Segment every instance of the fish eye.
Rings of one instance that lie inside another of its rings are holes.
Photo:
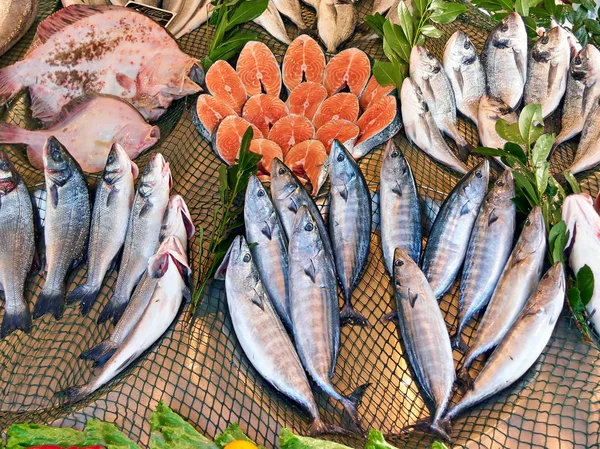
[[[395,150],[391,153],[391,157],[393,158],[397,158],[399,156],[399,152],[396,150]]]
[[[526,226],[530,226],[531,222],[529,218],[525,221],[525,226],[528,227]]]
[[[307,223],[304,228],[305,230],[310,232],[311,231],[315,228],[313,227],[312,223]]]
[[[464,43],[464,49],[469,49],[471,45],[471,43],[467,38]]]
[[[283,175],[285,174],[285,170],[283,167],[279,169],[278,173],[279,175]]]
[[[2,160],[0,160],[0,170],[7,171],[8,169],[8,165],[6,161]]]
[[[343,153],[339,153],[337,156],[337,161],[340,162],[344,161],[345,157]]]
[[[53,149],[51,153],[52,159],[56,162],[61,162],[61,154],[59,150],[57,149]]]
[[[504,181],[500,179],[496,182],[496,184],[497,186],[502,187],[504,186]]]
[[[404,265],[404,261],[400,260],[396,260],[394,263],[395,266],[400,267]]]
[[[259,197],[263,197],[265,195],[265,191],[261,189],[261,190],[258,191],[257,194]]]
[[[482,178],[482,174],[481,171],[477,171],[475,174],[477,178]]]
[[[144,170],[143,175],[147,175],[151,171],[151,167],[150,165],[152,164],[147,164]]]
[[[248,253],[246,253],[243,258],[243,261],[247,263],[248,261],[249,263],[251,259],[251,255]]]
[[[107,162],[107,164],[109,164],[113,163],[115,159],[115,155],[113,151],[112,150],[109,154]]]
[[[541,39],[542,44],[547,44],[549,42],[549,38],[547,34],[544,34]]]
[[[508,31],[508,27],[509,28],[507,23],[502,23],[501,27],[501,31],[504,32]]]
[[[576,56],[574,60],[574,64],[579,65],[581,65],[582,61],[580,56]]]

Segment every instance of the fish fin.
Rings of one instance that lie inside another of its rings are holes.
[[[107,363],[110,359],[114,355],[118,348],[116,347],[110,350],[104,354],[98,357],[98,359],[93,363],[93,367],[96,368],[101,367]]]
[[[25,87],[19,79],[18,72],[19,63],[17,63],[0,69],[0,106],[5,104],[18,94]]]
[[[26,333],[30,331],[32,323],[31,318],[28,307],[26,306],[21,310],[14,312],[8,312],[6,309],[4,316],[1,327],[0,334],[1,338],[5,338],[12,333],[17,330],[21,330]]]
[[[107,304],[100,315],[98,319],[98,325],[112,318],[114,324],[116,324],[119,320],[124,312],[128,304],[128,297],[125,301],[121,301],[119,297],[113,296]]]
[[[354,325],[362,327],[370,328],[371,326],[367,318],[359,312],[347,301],[343,306],[340,312],[340,325],[343,326],[350,325]]]
[[[0,122],[0,143],[7,144],[13,144],[28,143],[30,134],[33,132],[23,129],[15,125],[4,122]],[[1,97],[1,91],[0,94]]]
[[[466,353],[470,348],[462,337],[461,333],[462,330],[459,326],[459,328],[452,338],[451,341],[452,347],[464,353]]]
[[[48,17],[39,24],[33,43],[34,49],[48,41],[51,36],[58,32],[63,30],[64,28],[85,18],[105,11],[109,9],[117,9],[114,7],[100,7],[84,5],[77,5],[77,7],[68,7],[62,9]]]
[[[461,142],[457,142],[458,152],[458,159],[463,163],[467,162],[469,156],[473,148],[473,146],[467,142],[465,141],[459,141]]]
[[[92,286],[86,283],[74,289],[74,290],[67,294],[67,303],[70,304],[80,301],[81,303],[81,312],[83,316],[86,316],[91,310],[95,302],[101,288],[100,286]]]
[[[251,302],[261,309],[263,312],[264,310],[264,306],[262,298],[262,295],[254,289],[254,293],[251,298]]]
[[[60,112],[50,121],[46,123],[46,127],[50,128],[56,125],[77,114],[78,111],[82,106],[99,97],[105,96],[100,94],[94,93],[87,93],[70,101],[60,109]],[[126,103],[125,101],[117,97],[110,97],[115,99],[124,103]]]
[[[60,397],[64,398],[65,403],[70,404],[78,402],[85,398],[88,394],[89,387],[87,385],[83,385],[85,386],[71,387],[57,394]]]
[[[182,291],[182,294],[185,300],[189,302],[190,301],[192,300],[192,293],[189,287],[185,285]],[[191,282],[191,280],[186,281],[189,282]]]
[[[64,310],[65,303],[64,292],[62,289],[56,292],[47,293],[42,290],[34,307],[33,314],[33,318],[38,318],[50,312],[58,320],[62,317]]]
[[[56,184],[53,184],[50,189],[50,197],[52,206],[55,208],[58,206],[59,199],[58,190]]]
[[[59,94],[57,90],[53,90],[43,85],[32,85],[29,89],[31,100],[31,108],[32,116],[41,120],[46,124],[53,121],[57,114],[59,114],[61,109],[62,101],[59,101]]]
[[[266,221],[265,221],[262,228],[261,229],[261,233],[265,236],[270,240],[272,239],[272,230],[268,222]]]
[[[80,355],[79,358],[83,360],[91,360],[97,363],[102,364],[112,356],[117,348],[115,343],[109,340],[106,340],[88,350]],[[101,359],[104,362],[100,363]]]
[[[393,310],[393,311],[386,314],[380,319],[381,324],[386,324],[390,322],[397,324],[399,323],[398,313],[397,310]]]
[[[447,442],[451,441],[449,434],[449,422],[445,421],[442,423],[433,423],[428,419],[424,419],[419,421],[414,424],[407,426],[402,429],[401,433],[406,434],[413,430],[417,430],[426,433],[434,433]]]
[[[490,213],[488,217],[488,226],[496,222],[499,218],[499,217],[496,213],[495,209],[493,209]]]
[[[548,94],[551,90],[551,89],[555,82],[558,75],[558,65],[550,64],[549,71],[547,88],[547,92]]]
[[[294,198],[290,198],[287,206],[290,211],[294,213],[297,213],[299,208],[298,206],[293,199]]]
[[[306,275],[310,278],[313,283],[315,283],[316,270],[314,264],[314,263],[311,259],[309,265],[304,267],[304,271]]]
[[[348,193],[348,189],[346,185],[344,185],[343,189],[339,190],[340,195],[344,201],[347,201],[349,192]]]
[[[360,419],[358,413],[358,406],[360,403],[364,394],[369,386],[372,384],[366,383],[355,389],[352,393],[345,397],[340,401],[351,418],[359,433],[362,433],[362,428],[360,423]]]
[[[136,80],[122,73],[116,73],[115,77],[118,84],[126,90],[126,91],[135,93],[136,89]]]
[[[464,79],[462,75],[462,70],[461,72],[460,66],[457,70],[455,67],[454,72],[461,94],[463,92],[464,86]]]
[[[466,214],[470,213],[471,210],[469,202],[467,201],[463,206],[461,209],[460,214],[461,216]]]
[[[417,293],[413,293],[410,288],[407,290],[408,298],[412,309],[415,305],[418,298],[419,298],[419,294]]]
[[[148,214],[152,208],[152,204],[148,201],[147,200],[139,213],[139,217],[141,218]]]
[[[109,193],[107,197],[106,204],[107,207],[111,207],[112,203],[113,203],[118,200],[117,199],[119,191],[119,189],[113,186],[112,188],[111,186]]]
[[[397,180],[396,181],[394,187],[392,187],[391,191],[397,195],[401,197],[403,196],[402,191],[402,186],[400,185],[399,184]]]
[[[521,56],[522,56],[519,51],[516,51],[513,47],[513,54],[516,66],[518,71],[521,76],[521,80],[524,84],[526,80],[526,64],[524,65],[522,59],[521,61]]]
[[[463,367],[458,371],[457,376],[457,384],[465,391],[469,390],[473,388],[473,379],[469,373],[467,367]]]
[[[346,429],[339,427],[335,425],[325,423],[318,416],[311,424],[307,432],[307,436],[313,437],[321,435],[341,435],[350,436],[354,434]]]

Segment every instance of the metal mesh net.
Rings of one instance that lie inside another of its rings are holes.
[[[268,385],[250,365],[234,335],[221,282],[214,282],[206,292],[192,327],[187,327],[182,315],[157,344],[119,377],[81,403],[65,407],[54,393],[87,380],[92,373],[89,364],[77,358],[81,352],[105,339],[111,331],[109,324],[97,325],[96,321],[113,288],[117,273],[111,272],[90,316],[82,317],[77,307],[70,306],[59,322],[48,316],[35,321],[31,334],[15,333],[0,343],[0,430],[16,422],[34,422],[81,427],[92,417],[112,422],[142,445],[148,445],[150,409],[161,399],[208,436],[213,436],[231,422],[239,422],[253,440],[274,448],[282,425],[301,433],[308,425],[307,415]],[[454,421],[453,431],[456,447],[494,447],[587,448],[600,446],[598,392],[600,373],[595,367],[599,357],[598,350],[583,343],[571,320],[565,313],[539,362],[517,383]],[[364,425],[393,434],[429,414],[401,351],[396,326],[378,322],[392,307],[392,289],[383,264],[379,234],[374,227],[369,263],[355,294],[356,307],[374,324],[370,329],[347,327],[342,330],[342,347],[333,383],[345,393],[361,383],[372,382],[359,409]],[[159,122],[163,137],[154,150],[161,151],[171,164],[174,180],[173,191],[184,196],[196,223],[206,223],[217,200],[217,159],[190,121],[193,98],[177,102]],[[441,203],[458,179],[439,166],[400,136],[400,145],[412,167],[421,194]],[[444,37],[426,44],[440,58],[447,39],[456,28],[466,31],[481,50],[492,22],[473,8],[452,25],[443,27]],[[56,0],[42,0],[38,20],[17,46],[0,59],[0,67],[22,58],[31,42],[38,22],[60,6]],[[22,93],[3,113],[2,119],[30,128],[36,126],[29,115],[28,96]],[[180,39],[183,50],[198,58],[206,55],[210,34],[205,27]],[[42,183],[43,175],[30,166],[21,148],[12,147],[7,149],[29,187]],[[378,149],[359,162],[374,194],[377,190],[382,151]],[[423,447],[432,441],[429,435],[417,432],[389,439],[400,447]],[[327,422],[344,424],[344,413],[321,394],[316,395]],[[456,326],[458,295],[455,288],[441,303],[449,327]],[[36,273],[28,283],[26,297],[32,304],[41,290],[44,273]],[[552,158],[556,171],[566,168],[574,150],[561,148]],[[380,41],[366,42],[357,36],[357,45],[374,58],[382,57]],[[600,180],[597,174],[588,174],[581,179],[584,190],[596,196]],[[477,132],[472,124],[460,119],[460,130],[473,145],[477,143]],[[279,56],[286,48],[255,26],[250,25]],[[69,290],[84,281],[87,268],[81,267],[74,273]],[[363,447],[361,439],[340,439],[352,447]],[[370,0],[360,3],[361,18],[371,9]],[[198,265],[196,240],[191,247],[194,267]],[[314,14],[305,8],[305,20],[314,23]],[[464,332],[470,339],[475,323]],[[144,166],[148,157],[143,155],[137,165]],[[554,118],[548,122],[551,131],[558,121]],[[477,160],[473,155],[468,165],[473,166]],[[290,37],[296,30],[289,25]],[[378,208],[373,209],[377,223]]]

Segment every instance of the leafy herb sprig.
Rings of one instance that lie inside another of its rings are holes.
[[[241,25],[257,18],[267,9],[268,4],[268,0],[214,0],[210,3],[213,7],[212,14],[207,24],[215,27],[213,38],[210,45],[208,54],[203,61],[203,67],[206,71],[217,60],[226,60],[231,58],[239,52],[248,41],[257,40],[257,35],[251,32],[240,30]]]
[[[375,61],[373,73],[378,83],[384,86],[394,85],[400,90],[403,81],[408,74],[411,50],[416,45],[423,45],[427,37],[432,38],[438,38],[443,35],[442,31],[436,28],[433,23],[447,24],[452,22],[461,14],[467,10],[467,6],[457,3],[446,2],[442,0],[414,0],[412,13],[403,0],[398,3],[398,13],[400,25],[396,25],[378,13],[366,17],[365,21],[383,40],[383,51],[389,61]]]
[[[221,263],[235,235],[235,231],[243,227],[243,200],[242,195],[246,188],[251,175],[257,173],[257,165],[263,156],[249,151],[250,143],[253,137],[253,132],[250,126],[243,136],[236,165],[229,166],[221,165],[218,170],[219,178],[219,188],[218,188],[220,203],[214,208],[210,224],[212,228],[210,235],[206,235],[206,227],[201,225],[199,229],[199,263],[197,273],[196,289],[192,297],[192,313],[201,298],[205,288]],[[208,250],[204,250],[205,239],[208,243]]]

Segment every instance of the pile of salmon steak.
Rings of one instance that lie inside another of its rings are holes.
[[[271,51],[265,44],[255,41],[248,42],[240,53],[235,70],[227,61],[216,61],[207,72],[205,80],[208,94],[199,95],[194,112],[194,124],[202,136],[210,142],[216,155],[229,165],[235,164],[243,135],[250,126],[254,130],[250,150],[263,156],[259,164],[259,177],[263,180],[269,179],[272,160],[278,157],[290,168],[313,194],[317,194],[326,176],[324,169],[334,138],[343,143],[356,160],[397,134],[401,126],[398,99],[392,94],[394,86],[381,86],[371,74],[371,62],[364,52],[355,48],[346,49],[336,55],[327,63],[323,51],[317,42],[307,35],[300,35],[289,46],[280,65]]]

